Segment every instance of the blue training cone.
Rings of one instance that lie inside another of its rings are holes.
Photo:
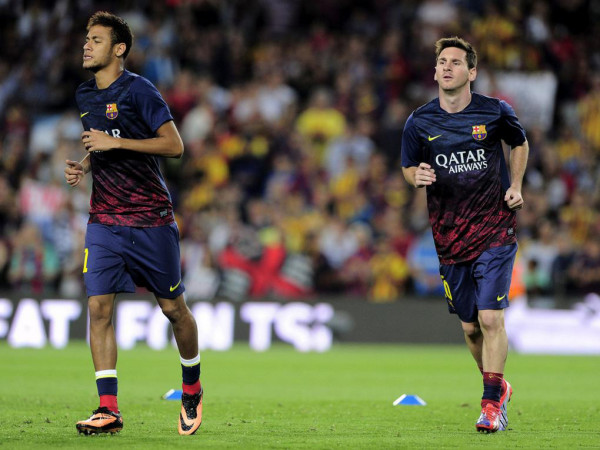
[[[410,395],[404,394],[401,396],[393,402],[394,407],[395,406],[400,405],[408,405],[425,406],[426,402],[418,396],[416,395]]]
[[[182,390],[179,390],[171,389],[165,393],[162,397],[163,399],[168,400],[181,400],[182,394]]]

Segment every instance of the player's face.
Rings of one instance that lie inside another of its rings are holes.
[[[452,92],[470,88],[470,82],[474,81],[476,77],[476,68],[469,69],[466,58],[466,51],[455,47],[447,47],[439,55],[436,62],[434,79],[438,82],[440,88],[446,92]]]
[[[98,25],[95,25],[90,28],[86,37],[86,42],[83,48],[83,68],[95,72],[109,65],[115,56],[115,47],[119,44],[111,45],[111,32],[110,28]]]

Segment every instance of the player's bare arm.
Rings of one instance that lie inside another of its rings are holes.
[[[507,191],[504,199],[507,203],[508,207],[513,210],[522,209],[524,202],[521,191],[522,189],[522,182],[526,168],[529,150],[528,142],[526,141],[521,145],[511,149],[510,156],[511,185]]]
[[[183,153],[183,143],[176,127],[173,121],[168,121],[159,127],[156,133],[156,137],[148,139],[135,139],[115,138],[102,131],[93,128],[82,133],[82,140],[88,152],[107,151],[123,149],[165,157],[180,158]]]
[[[82,180],[84,175],[90,171],[91,169],[89,158],[89,153],[79,162],[70,160],[66,160],[66,166],[64,172],[66,181],[70,186],[74,187],[78,185]]]
[[[402,168],[404,177],[408,183],[417,188],[421,188],[433,184],[436,180],[435,170],[428,164],[423,162],[418,165],[420,166],[406,167]]]

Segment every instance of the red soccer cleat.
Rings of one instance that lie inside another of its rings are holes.
[[[487,403],[482,410],[481,414],[476,424],[477,431],[481,432],[492,433],[498,431],[500,428],[500,423],[501,409],[494,407],[491,403]]]

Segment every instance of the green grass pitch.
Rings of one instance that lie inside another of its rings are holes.
[[[482,380],[465,346],[358,345],[338,344],[328,353],[298,353],[288,346],[278,345],[263,353],[252,352],[245,344],[238,344],[229,352],[202,352],[202,377],[205,393],[203,425],[195,436],[181,437],[176,432],[179,402],[162,400],[160,396],[171,388],[180,388],[180,367],[176,349],[155,352],[143,347],[119,353],[119,403],[124,419],[124,429],[120,434],[88,437],[77,435],[74,422],[89,415],[97,404],[91,356],[85,343],[72,343],[65,349],[12,349],[3,341],[0,345],[2,373],[0,388],[0,448],[114,448],[182,448],[192,446],[200,448],[408,448],[600,448],[600,357],[509,355],[506,371],[515,391],[509,410],[509,431],[488,435],[476,433],[474,425],[479,413]],[[393,406],[392,402],[403,393],[420,395],[428,406]]]

